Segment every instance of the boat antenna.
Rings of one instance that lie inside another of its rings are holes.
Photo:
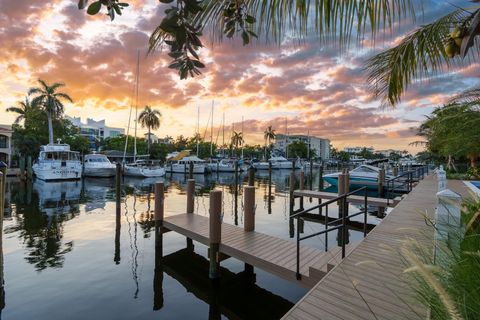
[[[137,50],[137,68],[136,87],[135,110],[135,117],[134,136],[134,162],[136,162],[137,148],[137,132],[138,112],[138,106],[139,86],[139,77],[140,57],[140,50]]]

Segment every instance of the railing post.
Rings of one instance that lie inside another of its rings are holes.
[[[244,189],[244,208],[245,212],[244,220],[244,230],[248,232],[256,230],[255,229],[255,187],[253,186],[245,186]]]
[[[346,225],[346,215],[343,215],[342,218],[342,259],[345,258],[345,248],[347,232]],[[347,204],[346,197],[344,197],[343,200],[344,206],[348,205]]]
[[[305,188],[304,184],[305,180],[305,177],[303,169],[300,172],[299,184],[299,188],[300,190],[304,190]],[[304,198],[302,195],[300,198],[300,210],[303,210],[304,208]]]
[[[297,220],[297,239],[296,248],[297,252],[296,261],[296,279],[299,280],[301,279],[300,268],[300,221],[301,217],[298,217]]]
[[[329,221],[328,222],[329,217],[328,210],[328,203],[325,208],[325,229],[328,229]],[[325,251],[328,251],[328,232],[325,232]]]
[[[346,193],[345,190],[346,183],[345,182],[346,174],[345,176],[345,171],[344,169],[340,175],[339,173],[338,180],[338,195],[340,196]],[[344,204],[342,200],[340,200],[338,201],[339,211],[339,216],[340,218],[344,216]]]
[[[222,191],[218,190],[211,190],[210,193],[209,223],[209,242],[210,246],[209,257],[210,264],[209,269],[209,278],[214,280],[219,278],[219,270],[220,266],[219,259],[219,246],[221,242],[221,235],[222,211],[221,213],[222,205]]]

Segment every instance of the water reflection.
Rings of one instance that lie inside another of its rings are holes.
[[[222,278],[220,287],[211,287],[208,277],[208,261],[199,249],[205,249],[200,244],[195,252],[191,243],[185,248],[185,238],[169,232],[159,249],[152,238],[156,236],[154,218],[154,183],[165,182],[168,214],[183,213],[186,207],[185,199],[188,176],[181,174],[172,174],[162,178],[141,179],[124,177],[118,199],[115,187],[115,179],[98,179],[90,178],[80,181],[47,183],[40,181],[32,183],[9,182],[9,204],[12,214],[5,226],[5,233],[10,242],[9,250],[16,253],[20,258],[9,257],[13,268],[21,268],[23,275],[29,279],[28,285],[39,289],[39,305],[49,303],[51,307],[71,299],[77,299],[76,292],[88,297],[84,303],[92,303],[99,291],[105,295],[110,294],[115,301],[107,300],[111,305],[110,309],[120,309],[131,300],[138,304],[128,306],[144,318],[153,317],[142,309],[142,303],[148,300],[148,310],[154,309],[168,318],[175,318],[173,311],[178,304],[166,303],[186,290],[195,296],[182,296],[182,306],[198,305],[198,300],[206,304],[212,319],[222,315],[229,318],[250,319],[257,318],[268,319],[280,317],[304,291],[293,286],[283,291],[278,288],[277,280],[264,281],[271,290],[267,290],[256,284],[255,277],[249,270],[237,272],[243,268],[243,263],[232,262],[230,258],[228,264],[241,268],[222,268]],[[289,171],[266,171],[255,173],[257,230],[275,236],[286,239],[294,235],[295,229],[288,215],[288,195]],[[213,189],[223,190],[224,222],[241,226],[243,222],[243,187],[246,183],[247,174],[220,173],[196,177],[196,191],[195,214],[208,215],[208,192]],[[42,300],[42,281],[68,282],[71,287],[65,296],[47,301]],[[28,318],[47,319],[48,315],[33,315],[21,308],[22,302],[17,293],[10,303],[18,308],[6,310],[19,312],[15,318]],[[16,282],[15,273],[10,271],[9,292],[17,288],[21,290],[22,279]],[[310,232],[323,230],[322,224],[306,222],[305,230]],[[192,318],[204,318],[193,306],[191,310],[182,310]],[[323,248],[324,242],[313,238],[307,245]],[[90,278],[95,278],[90,288],[82,283]],[[55,269],[55,279],[49,278],[48,269]],[[335,234],[331,234],[330,244],[336,245]],[[113,311],[120,319],[129,317]],[[315,175],[312,185],[318,186]],[[92,270],[85,274],[81,275],[83,270]],[[96,318],[92,310],[90,316]],[[282,292],[280,296],[275,290]]]

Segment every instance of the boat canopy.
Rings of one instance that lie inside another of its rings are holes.
[[[167,154],[166,159],[168,161],[177,161],[182,159],[185,157],[190,155],[190,150],[185,150],[178,152],[178,151]]]

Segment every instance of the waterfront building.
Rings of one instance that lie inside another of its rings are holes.
[[[111,127],[107,126],[105,120],[101,120],[97,121],[87,117],[87,122],[85,123],[82,122],[80,117],[72,117],[66,116],[67,119],[72,122],[73,125],[80,129],[80,135],[84,136],[88,138],[90,142],[90,148],[94,150],[98,148],[98,142],[106,138],[118,137],[125,134],[125,130],[122,128]]]
[[[5,162],[6,164],[10,166],[13,151],[12,142],[12,134],[13,130],[11,125],[6,125],[0,124],[0,161]]]
[[[373,147],[361,147],[357,146],[353,147],[347,147],[349,146],[345,147],[344,148],[343,152],[344,151],[350,154],[358,154],[364,150],[365,149],[370,152],[374,153],[375,151]]]
[[[383,150],[377,150],[376,152],[381,154],[386,157],[389,157],[392,153],[398,155],[398,156],[402,156],[403,155],[403,151],[399,150],[391,149],[387,149]]]
[[[293,142],[299,141],[305,143],[307,146],[310,145],[310,150],[314,151],[316,157],[326,160],[330,158],[330,153],[331,147],[329,139],[321,138],[313,136],[303,135],[291,135],[277,134],[275,140],[274,146],[274,150],[285,153],[287,145]]]
[[[150,142],[153,144],[159,143],[159,139],[154,133],[150,133]],[[145,141],[148,141],[149,137],[149,133],[145,133],[144,135]]]

